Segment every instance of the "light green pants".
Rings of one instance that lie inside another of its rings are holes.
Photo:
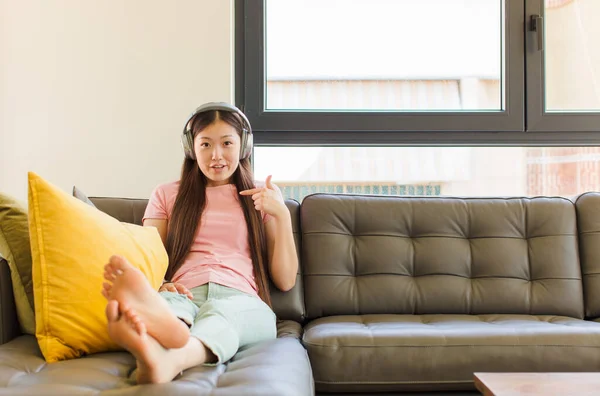
[[[276,338],[276,316],[270,307],[259,298],[235,289],[213,283],[209,283],[192,289],[193,301],[184,295],[172,292],[161,292],[160,294],[167,302],[175,315],[190,325],[190,334],[197,338],[219,358],[216,364],[225,362],[232,358],[239,349],[260,342]]]

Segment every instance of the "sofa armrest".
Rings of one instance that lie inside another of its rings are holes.
[[[0,258],[0,345],[12,340],[20,334],[19,324],[17,318],[10,271],[8,264],[4,259]]]

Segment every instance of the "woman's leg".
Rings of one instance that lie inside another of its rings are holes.
[[[204,364],[224,363],[233,357],[238,350],[253,344],[276,338],[276,318],[271,308],[258,298],[236,290],[216,284],[210,282],[208,286],[207,301],[201,304],[193,326],[190,330],[192,338],[197,337],[214,355],[214,360],[208,359]]]
[[[157,340],[147,333],[145,324],[140,316],[131,308],[122,309],[116,300],[109,300],[106,309],[106,314],[108,321],[108,331],[111,338],[118,344],[133,354],[137,363],[137,380],[139,384],[150,383],[163,383],[171,381],[181,372],[187,369],[198,365],[216,360],[215,356],[195,337],[189,337],[184,347],[176,349],[165,349]]]

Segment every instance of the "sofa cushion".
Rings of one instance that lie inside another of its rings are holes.
[[[600,317],[600,209],[600,193],[596,192],[589,192],[576,197],[575,204],[577,215],[579,238],[579,244],[583,282],[585,305],[585,316],[591,318],[596,318]]]
[[[27,209],[15,199],[8,195],[0,193],[0,256],[8,262],[12,283],[17,314],[22,332],[26,334],[35,334],[35,323],[32,273],[32,264],[28,226],[28,218]]]
[[[111,197],[90,197],[89,199],[96,208],[122,222],[133,224],[141,226],[144,213],[148,203],[148,199],[121,198]]]
[[[432,390],[473,389],[473,373],[504,371],[520,372],[535,371],[544,372],[595,371],[600,365],[600,323],[558,316],[498,315],[351,315],[317,319],[307,324],[303,337],[303,342],[308,351],[314,372],[317,391],[407,391]]]
[[[318,194],[305,197],[301,209],[303,263],[306,308],[308,319],[331,315],[372,314],[532,314],[583,317],[583,294],[578,252],[575,208],[571,201],[561,198],[475,198],[399,197]]]
[[[120,349],[108,336],[105,312],[106,301],[102,295],[103,268],[112,254],[122,255],[143,272],[157,291],[163,279],[168,263],[168,257],[156,228],[125,224],[70,196],[34,173],[29,172],[29,226],[31,241],[36,322],[36,334],[42,353],[48,362],[77,357],[85,354]]]
[[[200,366],[187,370],[179,377],[170,383],[158,385],[136,385],[134,379],[135,360],[129,353],[123,352],[100,353],[76,359],[46,364],[33,336],[21,336],[6,344],[0,346],[0,394],[22,395],[98,395],[115,396],[138,395],[150,396],[177,395],[204,395],[208,396],[245,395],[276,395],[305,396],[315,394],[310,363],[306,353],[298,339],[299,326],[288,323],[282,323],[278,333],[279,338],[239,351],[229,363],[214,367]],[[287,337],[280,334],[284,327]]]

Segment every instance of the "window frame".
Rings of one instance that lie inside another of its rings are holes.
[[[528,17],[526,21],[526,62],[527,84],[527,131],[538,131],[554,132],[569,131],[598,132],[600,128],[600,111],[596,112],[546,112],[545,99],[545,78],[544,51],[538,49],[537,33],[531,30],[532,24],[531,15],[540,15],[544,21],[545,15],[545,9],[544,0],[527,0],[525,6],[525,13]],[[543,22],[541,27],[545,29]]]
[[[351,111],[333,112],[302,110],[294,111],[264,110],[264,64],[265,59],[264,36],[264,0],[235,0],[235,100],[249,118],[254,130],[254,144],[268,146],[381,146],[385,145],[444,146],[485,146],[496,145],[519,146],[535,145],[540,146],[575,146],[600,144],[600,122],[594,130],[592,121],[581,121],[588,117],[551,113],[536,118],[536,107],[542,97],[535,84],[542,85],[542,64],[536,64],[535,56],[540,56],[527,50],[535,38],[534,32],[529,32],[529,15],[543,7],[543,0],[505,0],[505,86],[506,110],[496,112],[355,112]],[[581,122],[589,128],[579,128]]]

